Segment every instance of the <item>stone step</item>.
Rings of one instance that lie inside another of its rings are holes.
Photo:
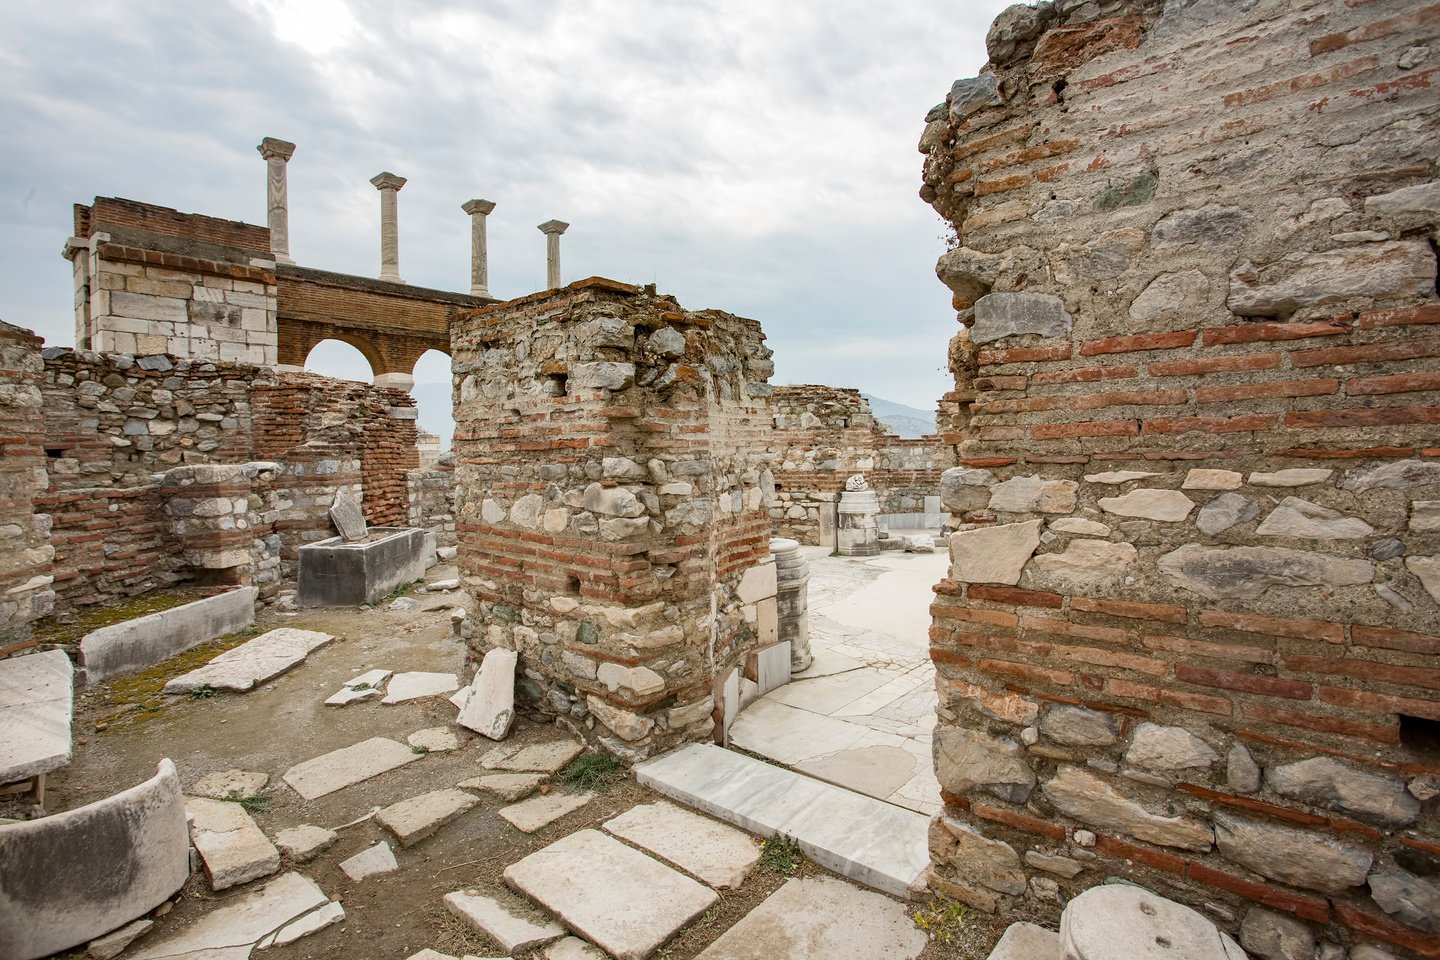
[[[1062,944],[1058,933],[1028,922],[1017,922],[1010,926],[989,955],[987,960],[1062,960]]]
[[[928,817],[710,744],[692,744],[634,767],[638,781],[659,793],[764,837],[782,833],[793,838],[813,861],[847,878],[894,896],[907,897],[922,886],[929,861],[927,843]]]

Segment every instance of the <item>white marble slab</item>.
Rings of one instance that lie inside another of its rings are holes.
[[[73,698],[73,667],[67,654],[61,649],[0,660],[0,785],[16,782],[53,771],[69,763],[71,758],[71,721]]]
[[[752,832],[767,836],[783,832],[798,841],[807,856],[828,869],[889,894],[905,898],[929,865],[927,842],[928,817],[710,744],[693,744],[634,767],[638,781],[658,792]]]
[[[766,698],[751,705],[732,726],[729,739],[734,745],[788,766],[847,748],[871,731],[860,725],[828,717]]]
[[[758,861],[761,851],[756,839],[732,827],[663,800],[637,806],[606,822],[603,828],[608,832],[641,847],[718,889],[738,887]]]
[[[231,957],[249,957],[250,946],[290,922],[329,902],[318,886],[308,878],[294,872],[282,874],[259,889],[225,900],[188,926],[179,928],[174,935],[146,945],[139,953],[127,956],[127,960],[174,960],[178,958],[201,957],[211,960],[227,960]]]
[[[384,697],[380,703],[389,705],[427,697],[450,694],[460,686],[458,675],[451,673],[423,672],[406,672],[395,674],[390,680]]]
[[[283,774],[282,779],[306,800],[313,800],[422,758],[423,754],[415,753],[411,747],[386,738],[377,737],[331,752],[293,766]]]
[[[889,682],[890,678],[882,673],[872,670],[860,670],[823,678],[807,680],[797,680],[771,693],[767,699],[825,715],[829,715],[864,697]]]
[[[220,654],[203,666],[173,679],[165,684],[163,692],[167,694],[184,694],[203,687],[240,692],[246,692],[304,661],[310,652],[335,640],[334,635],[286,627],[275,629]]]

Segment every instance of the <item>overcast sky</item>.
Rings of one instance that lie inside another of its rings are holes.
[[[1000,0],[608,0],[380,3],[369,0],[253,0],[115,3],[47,1],[8,4],[0,64],[0,319],[38,331],[53,345],[74,343],[71,280],[60,248],[71,231],[71,204],[109,194],[262,225],[265,221],[264,163],[254,147],[267,134],[299,144],[289,167],[291,253],[301,265],[372,276],[378,274],[379,196],[367,180],[384,169],[409,178],[399,197],[401,273],[410,283],[468,292],[469,225],[460,203],[478,196],[498,203],[489,220],[491,292],[500,298],[525,295],[544,285],[544,237],[534,225],[553,217],[573,224],[561,241],[565,281],[599,274],[672,292],[688,308],[718,308],[759,319],[777,356],[774,383],[816,382],[848,386],[929,411],[950,383],[943,359],[956,319],[932,266],[943,249],[944,225],[917,196],[923,116],[957,78],[976,74],[985,60],[983,38]],[[419,379],[437,379],[428,363]]]

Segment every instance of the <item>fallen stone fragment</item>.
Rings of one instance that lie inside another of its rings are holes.
[[[486,769],[523,772],[532,771],[552,774],[562,769],[582,753],[585,746],[575,741],[566,739],[525,746],[509,746],[492,750],[483,757],[480,765]]]
[[[398,870],[398,864],[388,843],[382,841],[339,863],[340,869],[353,880],[358,882],[370,876],[391,872]]]
[[[95,939],[88,944],[86,955],[89,960],[111,960],[121,954],[134,941],[154,927],[154,922],[147,918],[141,918],[105,936]]]
[[[378,822],[393,833],[404,848],[413,845],[433,833],[441,826],[465,813],[479,802],[475,796],[459,789],[448,789],[426,793],[386,807],[376,817]]]
[[[454,732],[445,727],[425,728],[408,736],[407,741],[413,749],[420,750],[427,753],[452,751],[460,747],[460,741]]]
[[[759,859],[760,850],[749,834],[662,800],[637,806],[606,822],[605,831],[643,848],[686,871],[716,889],[738,887]]]
[[[499,815],[522,832],[532,833],[572,812],[590,801],[595,795],[590,792],[575,794],[555,793],[537,796],[513,805],[500,808]]]
[[[184,694],[203,687],[219,690],[246,692],[304,661],[310,652],[335,640],[334,635],[291,628],[278,628],[218,655],[204,666],[168,681],[162,691],[167,694]]]
[[[280,853],[238,803],[201,798],[187,800],[186,811],[191,821],[191,838],[204,863],[212,889],[217,891],[278,872],[280,864]]]
[[[502,740],[508,735],[514,718],[514,697],[515,673],[519,658],[515,651],[497,647],[486,653],[471,685],[471,692],[460,712],[457,723],[493,740]]]
[[[341,690],[323,702],[327,705],[342,706],[360,699],[366,699],[382,695],[383,682],[392,675],[390,670],[374,669],[355,677],[343,684]]]
[[[566,930],[553,920],[518,907],[513,908],[493,898],[484,896],[473,890],[453,892],[444,896],[443,901],[449,911],[477,932],[494,939],[507,952],[513,954],[548,944],[565,936]]]
[[[189,791],[191,796],[221,800],[232,800],[254,796],[264,789],[269,779],[266,773],[241,771],[236,768],[207,775],[195,784]]]
[[[341,903],[335,900],[289,923],[271,936],[264,939],[258,944],[260,949],[284,945],[343,921],[346,915]]]
[[[935,553],[936,544],[933,536],[926,534],[902,535],[899,540],[905,552],[916,553]]]
[[[456,590],[460,587],[460,582],[458,578],[450,578],[431,582],[424,587],[425,592],[443,592]]]
[[[331,845],[339,838],[335,831],[312,825],[302,825],[284,830],[276,834],[274,840],[281,853],[296,863],[304,863],[312,860]]]
[[[412,612],[419,609],[420,605],[418,601],[409,597],[399,597],[394,600],[388,605],[387,609],[397,612]]]
[[[192,957],[219,960],[240,960],[248,955],[249,946],[301,916],[329,902],[322,891],[312,880],[296,873],[284,873],[259,889],[225,901],[173,936],[150,945],[140,953],[131,956],[127,960],[175,960]]]
[[[384,704],[394,704],[421,698],[449,694],[461,686],[457,675],[450,673],[420,672],[398,673],[390,680],[385,698],[380,702]]]
[[[498,773],[468,779],[456,785],[462,789],[483,791],[494,794],[507,801],[517,801],[533,793],[547,778],[545,774],[535,773]]]
[[[421,759],[410,747],[385,738],[376,737],[298,764],[286,771],[282,779],[306,800],[313,800],[390,770]]]

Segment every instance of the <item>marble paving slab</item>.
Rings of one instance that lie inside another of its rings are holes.
[[[716,903],[719,896],[712,890],[599,831],[588,828],[569,835],[509,866],[504,873],[506,883],[559,917],[565,925],[619,960],[644,960],[686,924]]]
[[[451,694],[460,686],[458,675],[451,673],[425,672],[406,672],[395,674],[390,680],[381,703],[389,705],[427,697]]]
[[[73,665],[63,649],[0,660],[0,785],[21,781],[55,770],[69,763],[72,755],[71,724],[73,697]]]
[[[174,958],[204,958],[208,960],[227,960],[231,957],[243,958],[249,955],[250,946],[312,910],[329,902],[317,884],[303,875],[291,872],[283,874],[258,889],[224,901],[190,925],[179,930],[175,935],[146,946],[139,953],[127,954],[127,960],[170,960]]]
[[[783,832],[798,841],[807,856],[828,869],[893,896],[906,897],[929,865],[927,841],[928,816],[709,744],[693,744],[637,765],[633,770],[639,782],[671,798],[764,837]]]
[[[767,699],[773,702],[783,703],[819,714],[830,715],[889,683],[891,679],[880,672],[871,670],[860,670],[823,678],[794,681],[768,694]]]
[[[501,808],[497,814],[522,832],[532,833],[542,828],[585,805],[594,797],[594,793],[586,792],[578,794],[552,793],[533,797],[515,804]]]
[[[422,758],[423,754],[416,753],[408,746],[386,738],[377,737],[331,752],[293,766],[283,774],[282,779],[306,800],[313,800]]]
[[[871,731],[864,726],[825,716],[765,698],[751,705],[731,726],[730,742],[737,747],[769,758],[787,766],[848,748]]]
[[[758,861],[761,851],[756,839],[736,829],[663,800],[637,806],[606,822],[603,829],[648,851],[718,889],[738,887]]]
[[[163,692],[167,694],[185,694],[202,687],[239,692],[246,692],[304,661],[309,653],[335,640],[334,635],[288,627],[275,629],[220,654],[203,666],[173,679],[165,684]]]

